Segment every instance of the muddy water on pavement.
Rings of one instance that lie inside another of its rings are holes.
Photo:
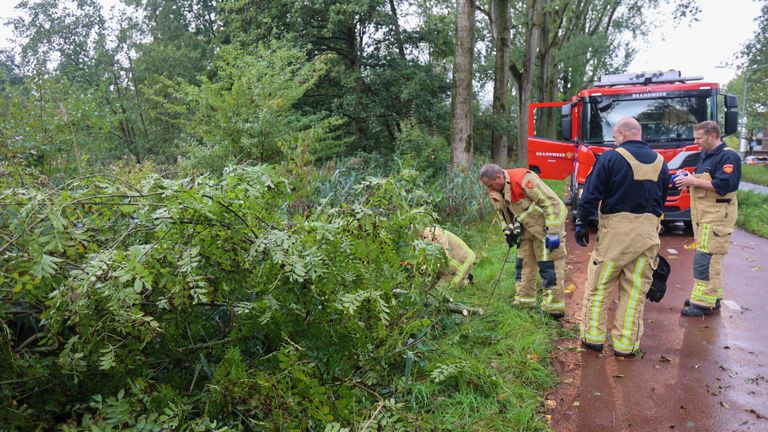
[[[693,239],[688,232],[662,235],[661,252],[673,266],[667,293],[660,303],[646,302],[644,335],[641,343],[642,357],[625,359],[614,356],[607,342],[605,350],[599,354],[582,348],[576,339],[559,340],[554,362],[562,381],[547,397],[546,405],[554,431],[655,431],[672,430],[695,431],[768,431],[768,285],[768,241],[737,230],[724,266],[725,301],[720,311],[703,318],[682,317],[679,310],[690,293],[692,284]],[[594,243],[594,231],[590,247],[582,248],[575,244],[571,231],[568,238],[569,284],[574,283],[577,289],[567,296],[567,316],[563,325],[578,326],[588,257]],[[614,289],[609,315],[610,327],[616,305],[616,293]]]

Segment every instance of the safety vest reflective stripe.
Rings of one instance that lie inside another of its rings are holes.
[[[606,334],[600,334],[598,325],[602,301],[604,300],[606,283],[611,277],[614,266],[614,262],[607,260],[601,272],[597,288],[597,292],[594,298],[592,308],[592,317],[590,317],[590,321],[589,332],[587,336],[593,339],[598,339],[602,342]]]
[[[516,218],[518,222],[522,222],[531,212],[535,210],[544,213],[542,209],[538,206],[536,204],[532,204],[526,210],[519,214]]]
[[[553,303],[552,301],[554,297],[554,290],[547,290],[542,302],[542,308],[549,310],[560,310],[564,309],[565,305],[563,301],[557,303]]]
[[[633,324],[635,320],[635,314],[638,298],[640,298],[642,287],[642,277],[647,261],[646,259],[641,257],[637,262],[635,270],[633,274],[633,285],[625,315],[624,328],[624,332],[621,343],[625,345],[629,344],[629,337],[633,332]]]
[[[549,227],[556,226],[560,225],[564,223],[565,216],[565,212],[560,208],[556,213],[551,200],[544,196],[541,192],[540,188],[536,187],[535,189],[539,202],[545,202],[547,212],[546,210],[545,214],[546,216],[545,225]]]
[[[553,310],[557,310],[562,309],[566,306],[564,302],[559,302],[557,303],[542,303],[542,307],[548,309]]]
[[[542,261],[550,261],[549,256],[550,252],[548,248],[546,246],[546,240],[542,238],[541,242],[542,252]]]
[[[694,289],[691,296],[691,299],[703,303],[710,305],[714,305],[717,299],[717,296],[712,296],[704,295],[703,293],[708,287],[708,283],[701,281],[696,281],[694,285]]]
[[[536,302],[536,298],[534,297],[520,297],[516,296],[514,301],[520,303],[534,303]]]
[[[703,252],[708,252],[709,250],[708,245],[709,247],[709,236],[711,229],[711,224],[702,224],[701,236],[699,244],[698,249]]]
[[[619,352],[626,353],[630,353],[636,351],[639,347],[639,343],[629,344],[625,344],[621,342],[617,341],[614,341],[613,344],[615,350]]]

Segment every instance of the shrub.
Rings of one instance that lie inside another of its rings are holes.
[[[202,175],[170,180],[143,169],[124,179],[109,175],[83,177],[56,188],[29,171],[1,177],[4,208],[0,221],[1,346],[0,365],[4,371],[2,423],[12,430],[49,429],[59,422],[67,430],[94,429],[180,430],[275,429],[318,429],[327,424],[355,424],[377,400],[373,389],[396,389],[403,375],[401,351],[410,335],[426,332],[440,311],[424,307],[432,280],[440,264],[437,246],[413,241],[409,228],[432,221],[426,195],[413,186],[413,172],[390,178],[368,177],[350,188],[344,204],[322,204],[305,212],[291,212],[288,204],[299,198],[285,173],[271,166],[230,167],[220,176]],[[419,270],[409,275],[400,269],[404,259]],[[407,288],[407,296],[393,297],[393,287]]]

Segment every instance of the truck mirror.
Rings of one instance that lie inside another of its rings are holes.
[[[572,125],[571,116],[572,106],[569,102],[561,107],[561,122],[562,138],[570,142],[572,134]]]
[[[738,100],[736,96],[727,94],[724,94],[724,96],[725,108],[729,110],[733,108],[737,108],[738,106]]]
[[[738,117],[738,111],[725,111],[725,129],[724,131],[725,135],[731,135],[737,131]]]

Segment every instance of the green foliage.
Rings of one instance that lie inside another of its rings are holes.
[[[293,212],[283,205],[299,197],[273,167],[229,167],[221,177],[195,176],[168,180],[145,170],[124,179],[110,175],[88,176],[55,188],[36,179],[35,174],[4,166],[0,261],[4,319],[0,360],[11,384],[2,387],[5,402],[2,423],[24,429],[36,426],[51,427],[54,418],[73,411],[83,427],[132,427],[174,421],[183,428],[210,427],[214,419],[227,419],[218,425],[237,428],[271,424],[314,429],[331,422],[354,423],[352,403],[365,410],[371,395],[361,387],[386,387],[403,372],[395,352],[412,332],[421,332],[429,325],[420,306],[436,270],[435,254],[424,254],[412,246],[409,227],[422,226],[431,220],[421,194],[403,178],[368,178],[353,187],[345,205],[314,208],[309,214]],[[404,259],[425,270],[409,275],[399,269]],[[396,300],[391,294],[393,286],[408,287],[411,295]],[[197,424],[195,418],[211,419],[209,425]]]
[[[434,201],[434,209],[441,217],[458,225],[464,225],[480,221],[493,210],[487,191],[479,180],[479,167],[467,174],[454,170],[450,171],[444,176],[429,185],[428,192]]]
[[[432,182],[445,176],[450,164],[450,146],[444,138],[429,133],[413,121],[406,121],[401,126],[401,131],[397,136],[395,158],[400,160],[406,166],[415,169],[426,180]]]
[[[762,165],[742,165],[742,181],[768,186],[768,166]]]
[[[737,226],[757,235],[768,238],[768,196],[757,192],[747,191],[738,191],[739,210]]]
[[[768,87],[766,83],[768,75],[766,66],[768,62],[768,3],[762,2],[759,16],[755,17],[754,22],[758,25],[752,36],[744,45],[739,54],[741,64],[739,68],[739,76],[731,80],[725,88],[729,93],[739,95],[739,110],[746,114],[748,135],[756,134],[768,125],[768,114],[764,102],[768,96]],[[744,88],[744,79],[747,79],[747,99],[746,104],[740,99]]]
[[[164,82],[177,102],[170,106],[172,112],[179,112],[179,123],[188,137],[191,162],[194,166],[219,171],[231,161],[278,162],[290,157],[299,168],[319,157],[332,153],[336,144],[329,131],[338,121],[318,116],[300,115],[293,106],[315,82],[323,69],[322,59],[309,63],[299,51],[278,43],[259,48],[252,54],[245,54],[232,48],[225,48],[217,55],[215,79],[205,81],[199,86],[191,84]]]
[[[441,5],[429,4],[414,5],[398,1],[370,0],[297,2],[288,0],[226,3],[221,4],[222,23],[220,37],[223,43],[245,49],[277,39],[290,42],[298,49],[305,50],[311,58],[322,58],[327,67],[315,86],[307,92],[300,104],[306,114],[329,113],[345,121],[338,131],[348,137],[345,156],[358,152],[391,154],[402,122],[411,119],[446,136],[448,132],[448,106],[450,55],[453,25]],[[419,7],[419,15],[429,21],[410,20],[413,7]]]
[[[417,358],[413,382],[409,389],[407,407],[414,413],[427,412],[430,420],[449,430],[478,430],[533,431],[548,430],[541,403],[541,392],[555,384],[555,376],[549,368],[552,345],[549,341],[556,336],[559,326],[545,315],[535,311],[523,310],[509,306],[514,295],[514,256],[510,256],[496,293],[484,315],[470,319],[455,317],[443,317],[438,324],[444,329],[439,336],[422,342],[434,350],[435,356]],[[451,295],[457,302],[484,307],[507,250],[506,244],[498,230],[487,227],[493,223],[487,220],[469,229],[462,230],[450,227],[453,232],[462,232],[462,237],[478,254],[478,260],[472,271],[475,277],[474,283]]]

